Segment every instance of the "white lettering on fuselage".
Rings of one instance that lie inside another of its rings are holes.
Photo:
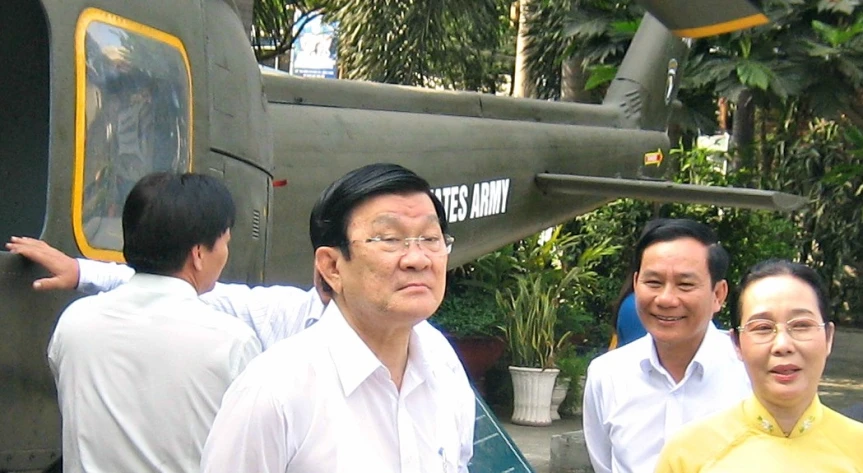
[[[472,185],[463,184],[431,189],[442,203],[447,216],[448,222],[452,223],[506,213],[507,209],[510,182],[508,178],[473,183]]]

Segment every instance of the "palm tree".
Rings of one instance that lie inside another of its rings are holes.
[[[507,28],[509,2],[504,0],[422,0],[404,1],[382,0],[334,0],[328,16],[339,23],[339,58],[346,78],[399,84],[491,91],[497,88],[500,74],[506,70],[507,57],[501,53]]]
[[[599,90],[613,78],[617,68],[639,24],[643,11],[638,5],[631,1],[586,0],[534,0],[526,13],[527,36],[526,61],[528,73],[534,80],[538,98],[561,98],[563,90],[569,96],[574,95],[580,101],[599,101],[603,94],[588,92],[595,89]],[[564,77],[569,83],[561,82]]]

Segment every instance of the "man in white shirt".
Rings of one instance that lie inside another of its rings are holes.
[[[584,396],[584,433],[589,454],[596,473],[653,473],[661,449],[667,439],[685,424],[731,406],[750,395],[751,389],[744,367],[736,356],[730,338],[711,323],[713,315],[720,310],[729,291],[725,277],[729,259],[712,230],[700,223],[683,219],[661,219],[648,223],[636,246],[633,280],[638,315],[649,335],[597,358],[589,365]]]
[[[124,257],[137,273],[119,290],[77,300],[62,313],[48,347],[48,360],[56,381],[63,426],[63,472],[197,472],[205,439],[228,386],[260,351],[260,344],[250,329],[238,320],[209,308],[197,296],[212,289],[226,262],[235,209],[230,193],[219,181],[205,175],[160,173],[145,176],[132,190],[123,208]]]
[[[332,302],[318,324],[276,345],[255,360],[227,393],[206,445],[201,470],[208,473],[356,471],[395,472],[443,471],[466,472],[473,438],[474,410],[472,393],[463,370],[455,370],[435,354],[442,348],[427,341],[422,323],[437,310],[444,294],[446,262],[452,243],[442,205],[431,192],[426,181],[398,165],[379,164],[367,166],[348,173],[325,190],[312,211],[310,234],[315,252],[315,267]]]

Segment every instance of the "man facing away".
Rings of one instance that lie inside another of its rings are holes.
[[[686,219],[661,219],[648,223],[636,246],[633,280],[637,313],[649,335],[597,358],[589,365],[584,396],[584,433],[589,454],[596,473],[620,472],[631,473],[653,472],[661,449],[667,439],[684,424],[731,406],[749,395],[752,391],[743,366],[736,356],[730,338],[711,323],[712,316],[721,309],[728,292],[725,276],[728,266],[728,256],[713,232],[705,225]]]
[[[202,448],[225,391],[253,357],[260,353],[260,344],[251,330],[240,321],[210,308],[199,300],[198,295],[212,289],[228,258],[228,242],[236,211],[229,191],[218,181],[205,175],[156,173],[143,177],[133,188],[124,205],[122,219],[125,260],[137,271],[128,283],[114,291],[80,299],[69,306],[61,315],[48,347],[48,360],[56,381],[63,426],[63,472],[194,472],[198,471]]]
[[[443,299],[446,265],[452,242],[442,206],[430,191],[427,181],[397,165],[370,165],[348,173],[325,190],[312,210],[310,232],[315,252],[315,267],[332,299],[320,321],[308,329],[275,345],[255,360],[229,390],[209,436],[202,461],[202,471],[240,473],[349,471],[400,472],[467,472],[474,421],[473,400],[464,402],[470,388],[463,371],[454,372],[416,327],[434,313]]]

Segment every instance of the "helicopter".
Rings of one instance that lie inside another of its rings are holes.
[[[622,197],[787,210],[800,204],[802,199],[778,192],[675,184],[661,180],[669,164],[667,128],[688,46],[680,37],[699,37],[762,24],[768,19],[746,0],[727,0],[717,9],[707,0],[644,0],[647,13],[602,104],[559,103],[340,80],[301,78],[259,67],[250,48],[247,31],[232,0],[203,0],[179,3],[174,0],[5,0],[0,7],[0,58],[4,66],[0,91],[0,240],[16,235],[37,236],[69,255],[122,262],[121,210],[125,197],[138,178],[153,171],[194,171],[220,177],[232,192],[238,212],[224,281],[251,284],[311,285],[313,255],[306,223],[315,199],[326,185],[347,171],[372,162],[398,162],[426,178],[445,207],[457,244],[450,257],[450,266],[461,265],[499,247]],[[0,250],[0,425],[0,471],[44,471],[56,466],[61,453],[60,419],[53,380],[44,351],[58,315],[74,294],[33,292],[29,286],[42,270],[20,257]]]

